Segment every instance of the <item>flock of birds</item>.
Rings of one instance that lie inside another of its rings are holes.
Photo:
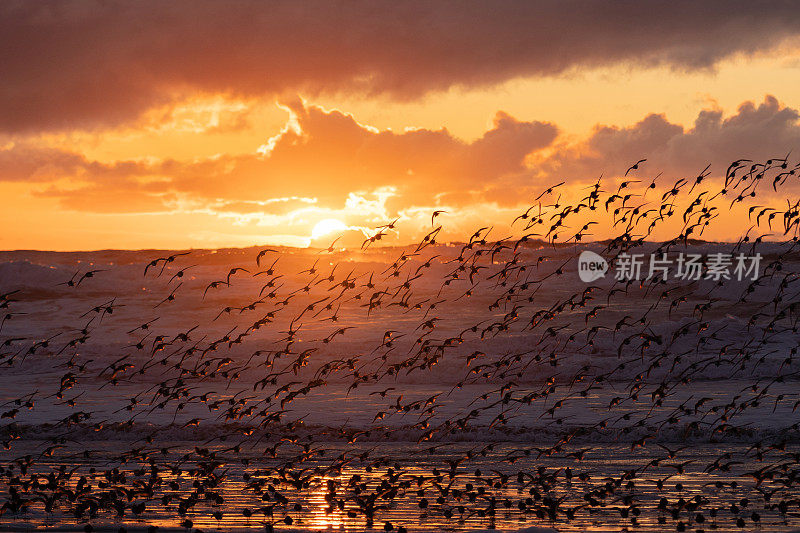
[[[260,249],[249,261],[203,280],[210,267],[191,250],[147,260],[139,276],[160,288],[158,294],[118,294],[101,283],[117,266],[79,270],[55,290],[112,292],[74,317],[77,325],[54,324],[48,333],[25,334],[25,323],[52,312],[30,288],[4,287],[0,307],[0,375],[46,360],[58,377],[0,402],[0,523],[14,524],[35,512],[56,515],[88,532],[110,521],[122,532],[133,525],[224,528],[233,515],[268,530],[308,524],[313,512],[349,529],[422,530],[421,518],[457,529],[503,516],[567,528],[597,519],[674,531],[785,526],[800,520],[800,449],[795,444],[800,422],[795,413],[800,405],[798,350],[800,200],[781,199],[779,193],[794,186],[800,169],[785,157],[761,162],[735,160],[721,178],[712,178],[708,167],[696,177],[669,183],[642,177],[643,158],[616,180],[596,180],[567,205],[565,182],[546,188],[510,223],[514,234],[500,239],[486,226],[455,246],[437,242],[447,211],[437,209],[423,238],[384,263],[351,260],[357,254],[380,254],[375,243],[397,227],[398,219],[376,228],[356,252],[341,252],[332,244],[302,269],[288,270],[293,260],[279,248]],[[757,279],[678,281],[659,276],[580,283],[574,269],[577,255],[603,223],[614,236],[593,245],[613,268],[620,256],[646,249],[659,257],[695,246],[715,219],[739,208],[752,226],[737,242],[727,244],[730,254],[754,254],[770,243]],[[378,407],[365,423],[324,424],[308,420],[302,402],[312,398],[332,412],[359,395]],[[694,385],[713,371],[747,383],[729,397],[692,394]],[[139,321],[125,325],[126,343],[97,355],[88,348],[129,309]],[[788,419],[772,433],[754,433],[742,419],[765,406]],[[68,414],[35,433],[24,419],[44,403],[68,410]],[[643,461],[602,468],[604,451],[614,447]],[[410,383],[429,375],[447,382],[437,393],[419,393]],[[94,395],[122,405],[101,421],[88,399]],[[136,435],[129,442],[104,449],[98,436],[112,430]],[[512,433],[534,423],[548,428],[539,435],[513,440]],[[166,328],[200,312],[207,312],[207,322]],[[708,455],[698,455],[692,440],[720,444]],[[672,228],[675,237],[655,242],[654,234]],[[604,402],[601,411],[586,406],[597,397]],[[724,443],[742,443],[732,452]]]

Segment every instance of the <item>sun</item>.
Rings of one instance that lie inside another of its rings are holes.
[[[329,219],[324,219],[317,223],[312,230],[311,235],[311,239],[317,239],[334,232],[341,232],[349,228],[342,222],[340,220],[327,218]]]

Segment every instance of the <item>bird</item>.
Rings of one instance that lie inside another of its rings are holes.
[[[278,251],[274,249],[270,248],[266,248],[261,250],[257,253],[256,260],[257,267],[260,267],[260,263],[261,259],[269,253],[278,253]]]
[[[624,175],[626,177],[633,170],[638,170],[640,164],[647,161],[647,159],[641,159],[629,167],[626,171]]]
[[[253,249],[220,251],[161,280],[165,267],[190,252],[164,252],[158,259],[104,259],[104,273],[84,291],[54,290],[49,278],[3,280],[0,308],[0,477],[0,514],[13,527],[43,511],[67,528],[157,515],[187,528],[210,523],[222,528],[233,513],[268,529],[327,516],[355,529],[405,530],[425,521],[437,528],[517,528],[520,521],[570,529],[650,527],[654,530],[797,526],[799,452],[794,445],[800,426],[800,398],[793,385],[800,373],[797,345],[800,200],[775,201],[769,194],[788,191],[789,155],[762,162],[735,160],[722,180],[702,170],[693,178],[598,181],[579,192],[548,186],[533,203],[503,213],[510,236],[492,239],[494,219],[460,235],[440,225],[406,245],[331,256],[326,266],[316,251],[268,248],[256,255],[257,272],[250,273]],[[704,230],[719,228],[722,208],[751,228],[732,242],[696,242]],[[620,266],[640,255],[644,261],[674,261],[665,275],[617,276]],[[593,250],[608,263],[608,275],[585,284],[577,273],[583,250]],[[763,252],[753,275],[734,279],[756,252]],[[398,217],[365,241],[365,248],[396,227]],[[677,278],[678,263],[683,272],[697,264],[698,279]],[[143,268],[160,274],[132,280],[128,270]],[[640,199],[651,189],[664,200],[658,205]],[[60,287],[81,279],[82,268]],[[435,242],[445,233],[452,243]]]

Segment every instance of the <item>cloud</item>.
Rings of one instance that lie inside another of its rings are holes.
[[[0,147],[0,181],[39,181],[43,182],[56,180],[66,176],[73,177],[87,176],[91,181],[116,176],[126,176],[144,171],[146,166],[136,162],[128,161],[107,164],[91,161],[81,154],[44,146],[29,141],[19,143],[10,143],[4,147]]]
[[[597,126],[589,137],[576,141],[559,136],[555,124],[519,120],[499,111],[490,129],[472,143],[457,139],[444,129],[395,132],[361,124],[352,116],[295,101],[287,105],[289,124],[270,140],[268,151],[242,155],[223,155],[190,161],[160,160],[97,162],[73,153],[23,143],[0,149],[0,181],[30,181],[34,196],[57,198],[65,209],[91,213],[199,213],[220,217],[237,224],[300,228],[307,232],[322,218],[338,218],[349,226],[373,227],[399,216],[409,224],[427,228],[431,209],[447,208],[449,223],[458,224],[461,217],[490,217],[525,204],[549,185],[566,179],[576,190],[584,183],[593,182],[602,173],[608,178],[622,175],[632,162],[648,158],[636,175],[651,176],[663,171],[665,180],[693,177],[710,163],[714,176],[721,176],[730,161],[743,157],[758,161],[785,156],[790,149],[800,150],[800,113],[768,96],[759,104],[745,102],[729,117],[717,108],[703,110],[689,128],[669,121],[664,115],[652,114],[629,126]]]
[[[287,214],[294,210],[316,204],[316,200],[311,198],[291,197],[285,198],[275,198],[265,201],[238,201],[232,202],[224,201],[212,206],[214,211],[224,213],[252,215],[270,214],[276,215]]]
[[[744,102],[732,116],[725,117],[722,110],[714,108],[701,111],[691,127],[687,128],[669,121],[664,115],[652,114],[635,124],[627,127],[597,126],[587,140],[578,143],[562,146],[536,161],[540,177],[562,176],[567,179],[593,180],[602,172],[608,175],[620,175],[633,163],[642,158],[648,158],[642,170],[651,175],[662,171],[666,176],[689,177],[697,175],[706,165],[711,164],[714,175],[724,174],[727,165],[736,159],[747,158],[756,161],[785,157],[788,151],[800,149],[800,127],[798,110],[782,105],[774,96],[766,96],[762,103]]]
[[[402,3],[368,0],[343,3],[241,0],[234,3],[200,0],[122,2],[97,0],[41,1],[11,0],[0,4],[0,62],[3,66],[3,82],[0,86],[0,132],[28,132],[109,126],[129,121],[149,109],[199,94],[222,94],[245,98],[302,93],[310,95],[344,92],[406,100],[458,86],[481,87],[520,77],[556,75],[576,69],[621,64],[670,67],[682,70],[707,69],[728,56],[766,51],[799,33],[800,11],[793,2],[714,1],[634,2],[555,1],[435,2],[416,0]]]
[[[231,206],[237,206],[245,212],[273,212],[284,207],[268,204],[280,199],[314,198],[323,206],[342,206],[357,193],[362,196],[390,189],[389,206],[395,213],[401,206],[430,204],[438,194],[449,195],[448,203],[459,205],[480,197],[483,191],[503,180],[517,184],[533,175],[524,163],[528,154],[549,146],[558,134],[557,128],[549,123],[519,121],[502,112],[498,113],[493,126],[480,138],[470,143],[457,139],[445,130],[415,130],[397,133],[360,124],[351,115],[294,102],[290,107],[292,127],[284,128],[270,143],[270,148],[265,154],[225,155],[192,161],[127,161],[104,163],[89,161],[80,155],[44,148],[39,152],[29,146],[15,146],[0,153],[0,179],[39,179],[45,172],[52,180],[69,178],[71,186],[53,185],[38,195],[59,197],[68,208],[91,211],[165,210],[182,203],[229,211]]]

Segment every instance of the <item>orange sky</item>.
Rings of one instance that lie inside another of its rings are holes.
[[[372,2],[339,4],[176,2],[102,3],[86,2],[2,3],[0,9],[0,64],[4,65],[0,101],[0,197],[6,201],[0,215],[0,249],[174,248],[236,246],[271,243],[301,246],[324,244],[344,226],[358,232],[400,218],[390,243],[411,241],[428,230],[432,210],[444,209],[445,234],[454,240],[487,223],[506,225],[545,187],[564,180],[576,191],[602,174],[613,179],[639,158],[648,158],[643,178],[662,172],[671,180],[695,175],[710,163],[717,177],[734,158],[766,159],[800,151],[800,38],[800,10],[779,2],[766,9],[752,3],[610,4],[576,2],[568,9],[556,2],[477,4],[410,2],[400,7]],[[707,238],[734,239],[747,228],[732,219]]]

